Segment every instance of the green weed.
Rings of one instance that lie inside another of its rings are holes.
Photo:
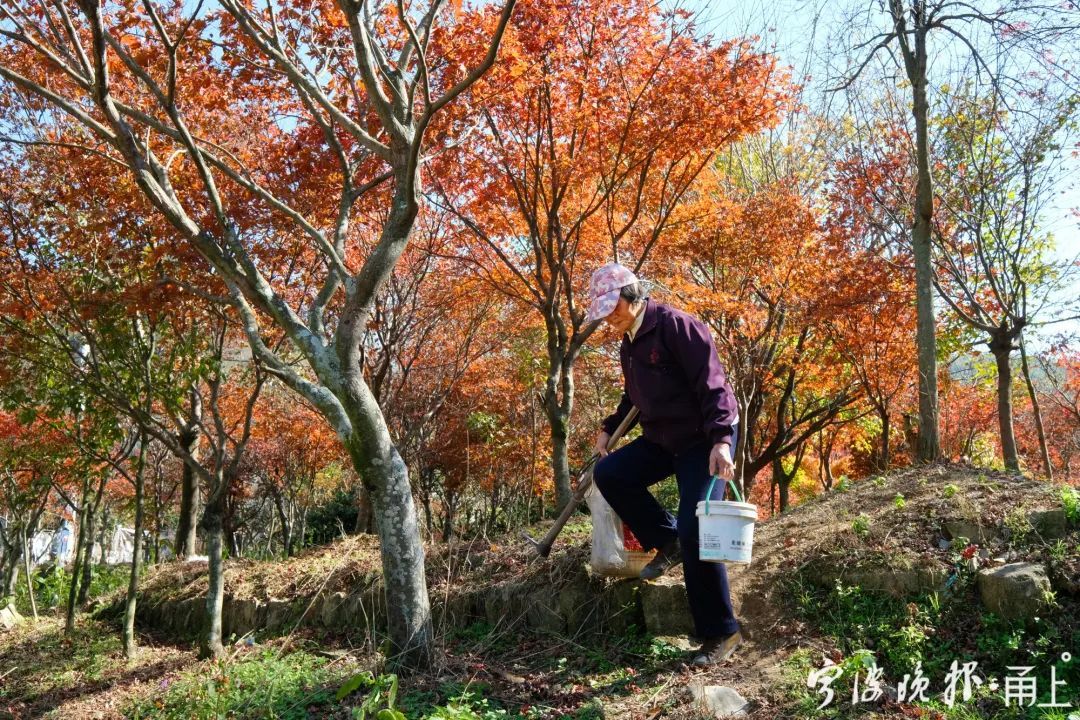
[[[1048,553],[1050,558],[1054,563],[1059,564],[1065,562],[1069,553],[1069,546],[1064,540],[1058,539],[1054,544],[1049,547]]]
[[[1028,623],[1010,622],[979,612],[973,578],[964,576],[944,598],[936,593],[901,599],[885,596],[838,582],[828,589],[816,585],[807,577],[788,583],[786,588],[801,616],[832,638],[844,657],[845,676],[872,657],[884,671],[885,683],[893,685],[921,661],[924,675],[941,684],[953,661],[977,661],[980,678],[996,677],[1000,685],[1010,666],[1034,666],[1040,668],[1039,703],[1049,700],[1048,672],[1054,665],[1057,679],[1068,683],[1058,688],[1058,702],[1080,702],[1076,689],[1080,684],[1080,661],[1063,662],[1062,656],[1080,643],[1080,627],[1072,605],[1066,607],[1056,598],[1045,598],[1058,603],[1058,608],[1049,607],[1045,617],[1035,618]],[[1045,720],[1052,717],[1036,706],[1012,713],[1004,707],[1002,691],[991,693],[984,687],[971,702],[950,708],[935,700],[923,706],[948,720],[966,720],[970,718],[1016,718]],[[838,698],[831,707],[817,711],[822,695],[790,683],[786,691],[791,703],[784,717],[815,718],[862,718],[844,698],[850,696],[851,684],[843,678],[832,686]],[[820,657],[800,656],[790,661],[790,674],[800,676],[804,685],[810,669],[820,664]]]
[[[870,517],[863,513],[861,513],[852,521],[852,530],[859,538],[865,538],[869,536],[870,532]]]
[[[160,720],[215,720],[219,718],[274,718],[280,720],[299,720],[309,717],[309,708],[322,706],[328,707],[336,703],[336,691],[346,679],[353,683],[356,676],[348,676],[348,669],[340,666],[329,666],[329,660],[300,650],[281,656],[270,649],[232,661],[222,661],[212,666],[211,672],[204,667],[187,672],[174,682],[162,681],[160,694],[134,703],[125,713],[128,718],[154,718]],[[378,716],[380,720],[403,720],[398,718]]]
[[[1008,511],[1003,519],[1004,525],[1009,531],[1010,544],[1015,545],[1022,545],[1034,530],[1027,512],[1023,507],[1015,507]]]
[[[1068,521],[1073,524],[1080,524],[1080,493],[1074,487],[1068,486],[1062,486],[1060,493],[1060,499]]]

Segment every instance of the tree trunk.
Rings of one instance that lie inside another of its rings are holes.
[[[185,463],[182,472],[182,478],[180,508],[175,550],[178,558],[185,559],[196,553],[198,507],[200,497],[198,477]]]
[[[176,557],[183,560],[196,553],[197,529],[197,520],[199,512],[200,497],[199,478],[186,461],[182,468],[180,508],[175,544]],[[193,399],[189,429],[181,435],[181,442],[192,457],[197,457],[199,436],[197,425],[193,425],[197,404]]]
[[[202,524],[208,558],[208,589],[206,599],[206,623],[200,644],[200,658],[220,658],[225,654],[222,642],[222,614],[224,590],[223,563],[224,528],[224,502],[222,497],[206,505],[203,515]]]
[[[820,435],[818,459],[819,461],[819,480],[824,491],[832,490],[834,479],[831,467],[831,459],[836,438],[836,433],[830,436],[824,430]]]
[[[456,507],[455,495],[454,491],[450,489],[446,489],[444,495],[442,524],[443,542],[448,544],[453,537],[454,519]]]
[[[96,514],[91,506],[86,513],[86,543],[87,547],[81,573],[82,578],[77,597],[77,605],[84,608],[88,601],[93,568],[93,552],[96,523]]]
[[[370,433],[365,439],[356,430],[350,440],[349,447],[357,472],[369,487],[379,539],[387,604],[389,632],[393,650],[392,665],[410,668],[428,667],[433,659],[433,631],[424,560],[425,555],[406,465],[391,441],[386,425],[380,422],[363,429]]]
[[[789,493],[790,485],[796,471],[794,469],[790,475],[784,470],[782,460],[778,458],[772,462],[772,482],[774,487],[778,489],[779,511],[781,514],[787,511],[790,499]]]
[[[275,492],[271,492],[273,500],[277,512],[278,520],[281,526],[283,550],[286,558],[291,557],[292,553],[292,524],[289,515],[286,511],[281,493]]]
[[[77,513],[79,526],[76,538],[76,545],[72,570],[72,579],[67,602],[65,625],[65,634],[69,635],[74,632],[76,606],[77,608],[78,588],[81,577],[81,564],[84,560],[85,532],[85,516],[89,498],[89,487],[88,482],[84,481],[80,507]]]
[[[545,413],[549,424],[552,447],[552,474],[557,507],[560,512],[572,499],[572,494],[568,452],[568,446],[575,390],[573,375],[573,355],[564,349],[565,335],[561,343],[559,338],[565,331],[557,328],[556,323],[548,321],[548,348],[549,370],[543,397]]]
[[[916,132],[916,150],[917,178],[915,214],[912,238],[916,285],[919,413],[918,459],[923,462],[935,462],[941,456],[938,420],[937,353],[934,308],[932,255],[931,239],[934,197],[929,157],[928,128],[926,29],[918,26],[915,32],[915,57],[907,67],[913,95],[913,114]]]
[[[130,573],[125,606],[125,619],[123,633],[123,644],[125,657],[130,661],[135,659],[137,648],[137,639],[135,633],[135,621],[139,576],[142,563],[143,541],[145,461],[147,437],[144,432],[139,439],[140,444],[135,475],[135,508],[133,549]]]
[[[14,551],[14,545],[6,554],[4,560],[2,584],[2,598],[7,600],[9,604],[14,602],[15,590],[16,587],[20,553]]]
[[[748,487],[745,476],[747,461],[747,451],[750,431],[749,424],[748,404],[743,400],[741,396],[737,396],[740,424],[740,431],[738,435],[733,459],[735,464],[734,481],[739,488],[744,498],[748,498]]]
[[[32,551],[27,535],[27,528],[24,526],[22,530],[22,544],[25,580],[33,618],[35,622],[38,620],[38,613],[33,585],[33,581],[30,562],[30,558]]]
[[[1003,459],[1006,468],[1015,473],[1019,473],[1019,467],[1013,423],[1011,389],[1012,383],[1010,355],[1012,349],[1011,334],[1001,333],[992,338],[990,348],[995,358],[997,370],[997,407]]]
[[[276,528],[276,515],[273,511],[269,513],[270,519],[270,524],[266,544],[265,554],[268,558],[273,556],[272,544],[273,538]]]
[[[553,417],[548,417],[551,423],[552,461],[553,484],[555,491],[556,507],[561,511],[572,498],[568,451],[568,422],[560,411]]]
[[[834,443],[830,442],[824,460],[824,464],[826,489],[831,490],[836,482],[831,468],[831,457]]]
[[[880,409],[878,410],[882,425],[880,463],[879,472],[885,473],[889,470],[891,459],[891,440],[890,442],[891,429],[890,414],[885,410]]]
[[[1040,452],[1044,470],[1047,480],[1053,481],[1053,469],[1049,454],[1037,393],[1032,382],[1023,333],[1019,337],[1019,346],[1022,363],[1022,371],[1032,408],[1033,415],[1040,447]]]

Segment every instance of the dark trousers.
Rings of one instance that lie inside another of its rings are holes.
[[[677,537],[680,542],[683,561],[685,584],[696,633],[699,638],[726,636],[740,629],[731,602],[726,566],[721,563],[701,561],[699,557],[698,520],[696,514],[697,503],[704,499],[711,480],[707,465],[712,444],[705,441],[675,455],[642,436],[599,460],[594,470],[594,481],[599,491],[617,514],[647,549],[663,547]],[[660,505],[647,488],[672,475],[676,476],[679,493],[678,519]],[[718,478],[710,499],[723,498],[724,480]]]

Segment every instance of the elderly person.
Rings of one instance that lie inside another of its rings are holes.
[[[588,321],[602,320],[623,334],[620,353],[625,389],[617,411],[604,420],[595,447],[602,457],[594,469],[594,483],[607,502],[646,548],[658,551],[639,576],[653,580],[678,563],[683,562],[686,589],[697,635],[704,643],[692,661],[697,666],[726,661],[742,640],[733,610],[725,565],[699,560],[697,502],[704,500],[713,476],[719,476],[711,499],[722,499],[724,480],[734,476],[733,449],[736,445],[738,414],[735,398],[718,358],[708,327],[702,321],[674,308],[650,300],[636,275],[625,267],[613,262],[596,270],[591,279]],[[638,408],[642,435],[609,455],[605,449],[610,435],[634,405]],[[647,488],[675,474],[680,498],[677,518],[661,506]]]

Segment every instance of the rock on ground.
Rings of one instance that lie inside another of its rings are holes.
[[[684,583],[679,579],[663,576],[656,580],[643,583],[640,587],[640,594],[645,625],[649,632],[655,635],[675,635],[693,633],[693,621],[690,611]]]
[[[1045,540],[1049,540],[1061,538],[1068,534],[1069,526],[1067,515],[1063,509],[1054,509],[1033,512],[1028,515],[1029,521],[1037,533]]]
[[[717,718],[740,717],[748,716],[748,701],[735,690],[729,687],[699,683],[692,683],[688,689],[693,700],[708,716]]]
[[[982,571],[978,576],[978,587],[982,603],[986,609],[1005,619],[1028,619],[1036,615],[1046,603],[1046,598],[1051,586],[1045,569],[1041,564],[1022,562],[1017,562]]]
[[[17,612],[13,606],[9,605],[0,609],[0,628],[5,629],[10,629],[23,622],[23,617]]]
[[[951,519],[943,522],[943,528],[948,538],[954,540],[962,537],[973,543],[984,543],[998,536],[997,529],[984,525],[980,522],[967,519]]]

